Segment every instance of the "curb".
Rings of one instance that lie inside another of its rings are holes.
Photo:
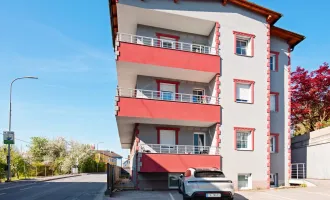
[[[71,175],[59,177],[56,177],[44,180],[36,180],[36,182],[47,182],[48,181],[61,179],[73,177],[82,176],[82,174],[78,174],[76,175]]]
[[[27,181],[43,182],[44,182],[48,181],[61,179],[73,177],[81,176],[84,174],[75,174],[77,175],[72,175],[57,177],[55,177],[47,179],[24,179],[20,180],[10,181],[9,184],[12,183],[15,183]],[[8,184],[7,182],[0,182],[0,185],[4,184]]]

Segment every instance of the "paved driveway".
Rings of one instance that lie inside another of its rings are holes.
[[[330,200],[330,189],[329,185],[323,185],[318,187],[304,188],[279,189],[277,190],[273,189],[269,190],[257,191],[250,191],[240,192],[235,195],[235,200],[295,200]],[[154,199],[161,200],[181,200],[182,196],[176,191],[125,191],[123,192],[119,192],[115,193],[111,199],[130,200],[150,200]]]

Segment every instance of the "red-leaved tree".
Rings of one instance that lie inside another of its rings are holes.
[[[325,63],[317,69],[313,71],[309,72],[305,69],[301,67],[297,67],[295,71],[291,73],[291,79],[292,83],[291,87],[292,93],[291,116],[291,121],[293,126],[297,127],[297,125],[304,125],[305,131],[310,132],[318,129],[324,127],[327,122],[330,118],[330,69],[328,63]]]

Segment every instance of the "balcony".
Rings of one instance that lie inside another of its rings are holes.
[[[212,55],[216,55],[216,49],[212,47],[199,44],[186,43],[177,41],[163,39],[140,36],[130,34],[122,33],[118,33],[117,35],[118,39],[117,40],[121,42],[129,43],[148,46],[155,47],[163,48],[164,49],[170,49],[174,50],[190,52],[204,54]]]
[[[137,75],[151,76],[176,79],[182,80],[202,82],[210,82],[215,75],[220,73],[220,56],[216,55],[216,50],[212,47],[200,44],[187,43],[176,41],[136,35],[121,33],[117,33],[117,62],[118,82],[120,87],[134,87],[134,83]]]
[[[130,148],[132,140],[132,135],[135,124],[152,124],[178,126],[189,126],[202,127],[206,128],[220,122],[220,103],[219,98],[215,97],[180,93],[169,93],[151,90],[133,89],[127,89],[119,88],[116,99],[117,103],[116,110],[116,119],[118,127],[118,130],[121,142],[123,148]]]
[[[173,125],[199,125],[203,127],[207,127],[220,121],[220,103],[219,98],[208,96],[203,96],[190,94],[174,93],[136,89],[125,89],[127,90],[122,89],[118,89],[118,110],[117,117],[122,118],[134,118],[135,123],[164,124]]]
[[[184,172],[187,168],[192,167],[215,167],[220,168],[220,163],[221,161],[218,147],[204,146],[178,145],[149,144],[141,144],[139,150],[142,155],[140,155],[140,161],[141,165],[139,168],[139,172]]]
[[[168,154],[174,154],[201,155],[220,155],[220,151],[219,153],[220,148],[219,147],[211,146],[204,146],[184,145],[174,145],[154,144],[141,144],[139,147],[139,152],[142,153],[149,153]]]
[[[220,105],[220,101],[219,98],[211,96],[201,95],[186,94],[180,93],[174,93],[170,92],[158,91],[139,89],[128,89],[118,88],[118,96],[125,97],[144,99],[158,100],[163,101],[170,101],[188,103],[201,104]]]

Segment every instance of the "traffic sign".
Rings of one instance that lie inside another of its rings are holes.
[[[14,132],[12,131],[4,131],[3,134],[3,138],[4,144],[14,144],[15,142],[14,136]]]

